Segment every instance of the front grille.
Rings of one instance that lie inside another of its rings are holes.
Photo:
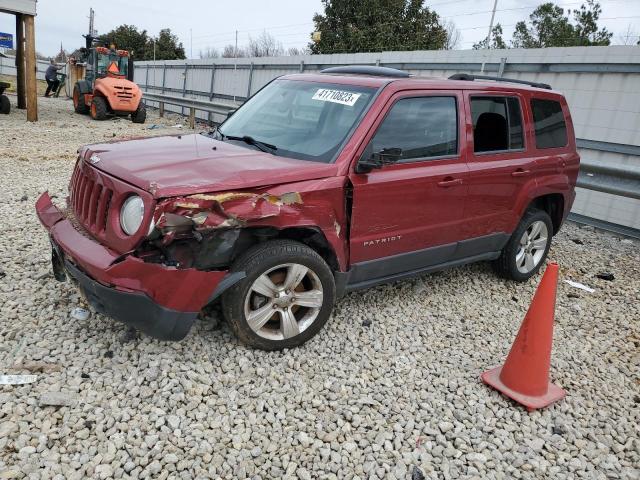
[[[113,191],[88,177],[80,166],[75,169],[71,182],[70,203],[76,218],[84,228],[93,234],[98,235],[104,232],[107,224],[110,204],[113,196]]]
[[[114,88],[116,95],[118,98],[127,99],[132,99],[133,97],[133,91],[132,87],[129,87],[120,85],[116,85],[112,88]]]

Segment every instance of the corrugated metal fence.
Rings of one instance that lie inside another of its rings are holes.
[[[548,83],[565,94],[571,109],[581,156],[585,162],[629,169],[640,174],[640,46],[610,46],[537,49],[392,52],[263,58],[221,59],[155,62],[136,62],[135,79],[147,91],[233,104],[242,102],[275,77],[296,72],[316,72],[328,66],[356,64],[386,66],[404,69],[417,76],[447,77],[455,73],[478,73],[483,65],[485,73]],[[578,196],[572,212],[640,230],[640,200],[578,188]],[[0,73],[15,75],[15,67],[13,58],[2,58],[0,65]],[[38,78],[43,78],[47,62],[38,62]],[[181,108],[167,105],[166,109],[184,113]],[[222,117],[213,115],[209,120],[220,121]],[[200,118],[207,119],[207,114],[199,113]]]
[[[4,75],[13,76],[17,76],[15,62],[15,58],[10,56],[4,57],[0,57],[0,74]],[[47,68],[49,65],[49,61],[37,60],[37,80],[44,80],[44,76]]]
[[[610,46],[537,49],[391,52],[352,54],[319,55],[295,57],[226,59],[155,62],[136,62],[135,79],[147,91],[230,103],[241,102],[276,77],[295,72],[315,72],[329,66],[356,64],[379,65],[403,69],[420,76],[448,77],[454,73],[478,73],[484,62],[484,71],[491,74],[548,83],[555,89],[564,93],[570,105],[581,155],[584,161],[614,167],[626,167],[640,173],[640,46]],[[640,200],[578,188],[578,196],[572,212],[640,230]]]

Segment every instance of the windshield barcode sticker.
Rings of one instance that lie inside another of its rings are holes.
[[[318,89],[312,98],[314,100],[324,101],[342,104],[342,105],[353,106],[361,95],[362,94],[343,91],[327,89]]]

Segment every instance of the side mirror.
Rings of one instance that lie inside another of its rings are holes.
[[[379,152],[372,153],[368,158],[365,157],[361,158],[356,167],[356,173],[368,173],[375,169],[379,169],[386,165],[395,163],[402,158],[402,149],[393,147],[395,148],[386,148]]]

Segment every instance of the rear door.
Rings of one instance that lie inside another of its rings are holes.
[[[460,91],[407,91],[398,93],[390,99],[365,140],[358,157],[364,157],[387,148],[402,148],[402,157],[397,163],[366,173],[350,173],[353,190],[353,201],[350,238],[351,265],[360,264],[352,281],[357,282],[446,262],[452,256],[460,234],[467,189],[468,171],[465,159],[464,114],[463,97]]]
[[[514,230],[519,220],[515,207],[518,196],[530,183],[535,184],[536,158],[531,152],[531,132],[524,125],[531,125],[526,96],[512,91],[501,93],[493,91],[465,91],[466,107],[469,113],[467,123],[469,178],[468,200],[465,207],[464,217],[463,238],[470,239],[500,235],[504,238]],[[499,241],[495,246],[498,250],[501,246]],[[488,246],[494,245],[492,241],[487,241]]]

